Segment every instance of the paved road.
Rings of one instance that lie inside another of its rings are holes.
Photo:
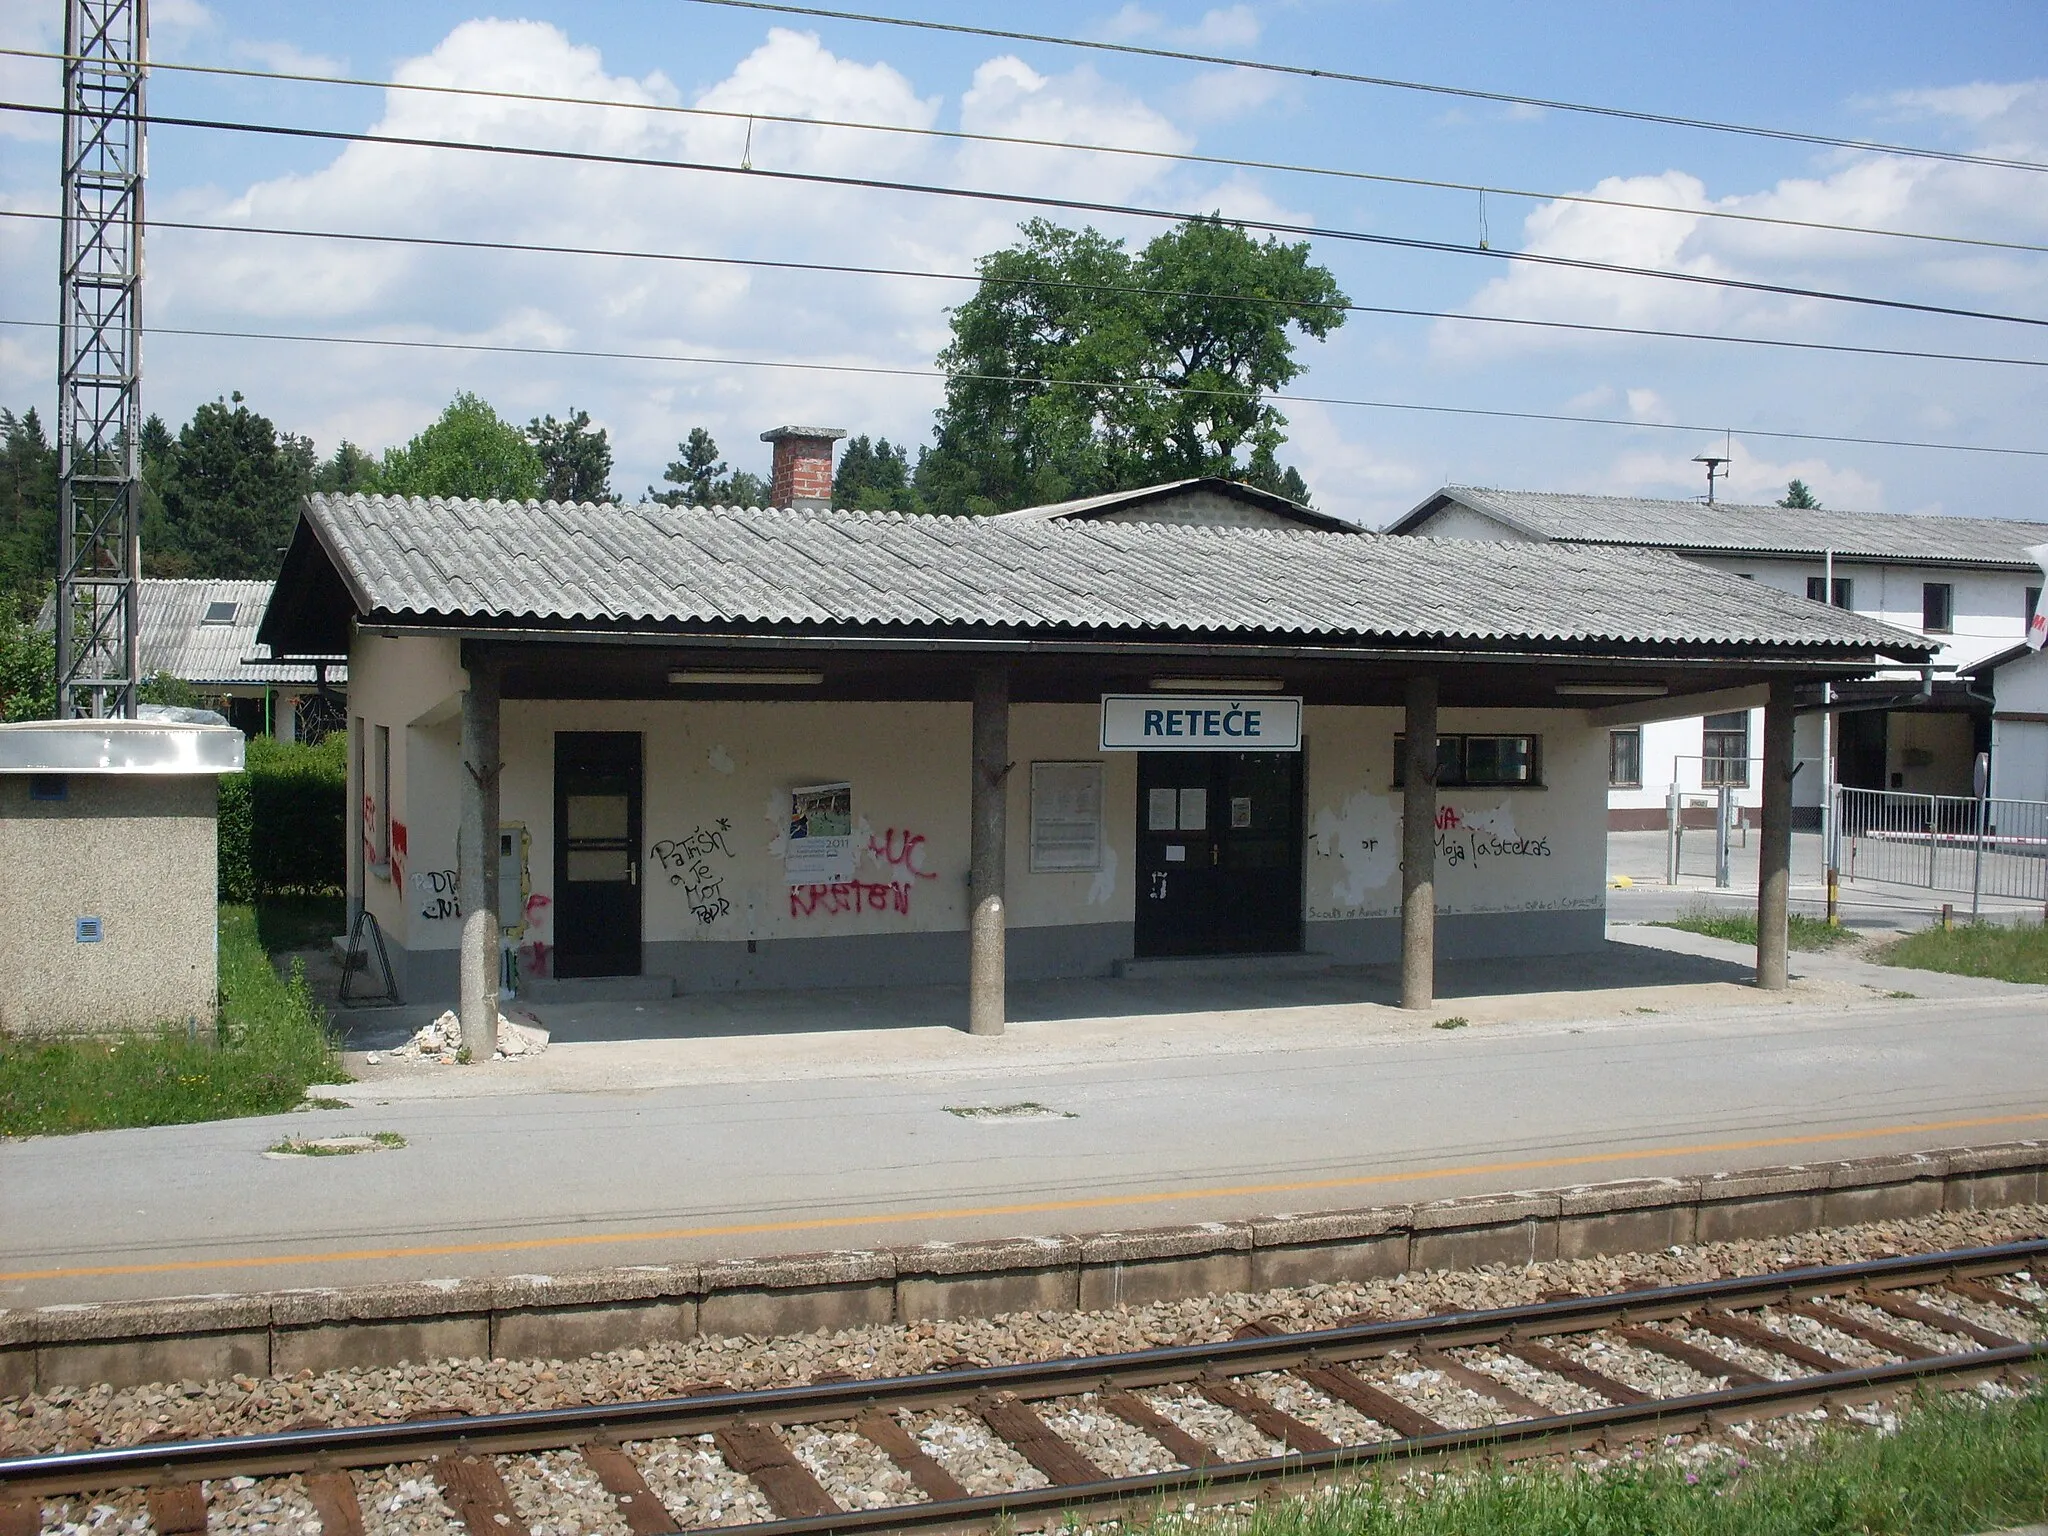
[[[1450,1031],[1368,1004],[1246,1014],[1039,1022],[987,1043],[935,1028],[783,1038],[774,1070],[677,1070],[677,1059],[711,1064],[729,1040],[564,1046],[552,1079],[477,1075],[366,1086],[355,1110],[0,1145],[0,1305],[486,1273],[559,1272],[597,1265],[1034,1232],[1090,1230],[2048,1135],[2048,991],[1885,972],[1828,959],[1797,1003],[1673,988],[1678,1012],[1602,1012],[1598,999],[1570,1008],[1465,1007],[1474,1023]],[[260,1155],[282,1133],[398,1131],[406,1148],[342,1158],[271,1160]],[[1032,1101],[1053,1112],[1040,1118],[976,1120],[948,1110]],[[669,1051],[668,1086],[639,1087],[629,1065]],[[1708,955],[1714,942],[1674,937]]]

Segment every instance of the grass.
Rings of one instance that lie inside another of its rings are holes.
[[[1872,957],[1881,964],[1999,979],[2011,982],[2048,983],[2048,927],[2040,923],[2005,925],[1978,922],[1944,929],[1937,925],[1898,939],[1878,950]]]
[[[1469,1017],[1458,1015],[1444,1018],[1433,1023],[1432,1028],[1440,1030],[1453,1030],[1468,1027],[1470,1022]]]
[[[2041,1520],[2048,1515],[2048,1396],[2039,1392],[2018,1402],[1988,1408],[1969,1396],[1921,1404],[1890,1435],[1830,1430],[1807,1452],[1785,1460],[1729,1461],[1692,1471],[1663,1458],[1601,1473],[1557,1468],[1485,1469],[1438,1478],[1426,1491],[1375,1480],[1313,1500],[1273,1502],[1242,1516],[1167,1516],[1141,1528],[1149,1536],[1464,1536],[1962,1536]]]
[[[27,1135],[183,1123],[280,1112],[296,1108],[310,1084],[347,1080],[298,965],[288,979],[279,977],[259,936],[257,915],[249,906],[220,907],[219,952],[221,1001],[219,1043],[191,1035],[181,1026],[117,1038],[40,1043],[0,1037],[0,1134]]]
[[[1706,906],[1694,906],[1673,919],[1651,924],[1710,936],[1754,947],[1757,942],[1757,924],[1754,912],[1729,912]],[[1801,951],[1818,951],[1856,942],[1856,935],[1845,927],[1827,925],[1825,920],[1793,912],[1788,918],[1789,948]]]

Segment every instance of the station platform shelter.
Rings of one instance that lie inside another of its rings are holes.
[[[529,988],[638,984],[668,992],[972,981],[969,1025],[1000,1029],[1004,980],[1114,974],[1118,968],[1253,954],[1402,962],[1404,998],[1428,1000],[1439,960],[1570,953],[1599,945],[1605,912],[1608,728],[1618,721],[1765,705],[1765,903],[1789,845],[1793,689],[1926,660],[1924,638],[1655,551],[1380,536],[1315,528],[312,496],[306,502],[260,633],[275,657],[347,655],[350,681],[352,903],[375,917],[406,1001],[462,1000],[465,1028],[500,983]],[[1783,953],[1767,922],[1761,979],[1783,985]]]

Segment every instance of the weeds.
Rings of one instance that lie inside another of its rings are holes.
[[[1649,925],[1678,929],[1754,947],[1757,942],[1757,922],[1754,912],[1726,911],[1702,904],[1691,907],[1675,918]],[[1788,944],[1793,951],[1821,951],[1857,942],[1857,935],[1845,928],[1804,914],[1792,913],[1788,920]]]
[[[1460,1015],[1448,1017],[1435,1021],[1431,1027],[1440,1030],[1454,1030],[1467,1027],[1470,1023],[1469,1017]]]

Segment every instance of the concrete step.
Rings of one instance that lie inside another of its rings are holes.
[[[1220,979],[1310,975],[1328,972],[1334,963],[1333,956],[1315,953],[1262,953],[1234,955],[1214,955],[1128,959],[1116,962],[1112,973],[1119,979],[1133,980]]]
[[[671,999],[675,994],[674,978],[666,975],[581,978],[534,978],[521,980],[518,999],[522,1002],[562,1004],[594,1002],[631,1002]]]

